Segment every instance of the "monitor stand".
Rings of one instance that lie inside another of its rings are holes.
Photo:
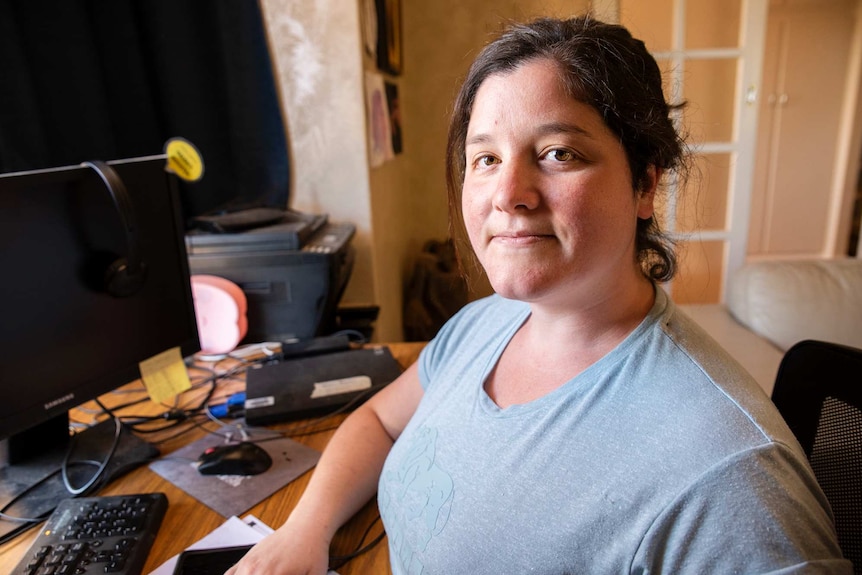
[[[63,414],[29,437],[14,437],[3,441],[5,445],[6,465],[0,469],[0,511],[7,515],[22,518],[38,518],[48,515],[60,501],[73,497],[64,485],[60,470],[70,442],[73,448],[68,469],[69,483],[75,488],[85,485],[96,471],[109,452],[117,429],[113,420],[107,420],[76,434],[72,440],[68,433],[68,416]],[[157,448],[123,428],[116,450],[106,468],[103,477],[94,485],[101,486],[106,481],[123,474],[159,456]],[[0,517],[0,543],[37,524],[19,522]],[[49,449],[37,450],[39,445],[49,445]],[[47,433],[55,436],[49,441],[44,438]],[[29,448],[30,452],[26,458],[23,453]],[[62,430],[63,435],[57,436],[58,430]],[[89,460],[95,464],[80,463]],[[81,495],[91,494],[91,490]]]

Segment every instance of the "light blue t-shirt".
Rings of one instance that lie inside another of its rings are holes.
[[[743,369],[657,289],[656,303],[644,321],[610,353],[553,392],[531,402],[500,409],[484,391],[483,384],[509,340],[529,315],[529,305],[493,296],[468,305],[449,321],[420,355],[419,375],[425,392],[417,410],[387,458],[379,483],[379,506],[389,540],[392,571],[396,575],[674,573],[850,573],[850,563],[841,559],[828,505],[800,448],[771,402]]]

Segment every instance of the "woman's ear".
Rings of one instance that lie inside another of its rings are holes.
[[[653,216],[655,209],[654,205],[655,193],[662,174],[662,170],[651,163],[647,168],[645,176],[642,180],[642,187],[638,192],[638,202],[637,217],[640,219],[648,219]]]

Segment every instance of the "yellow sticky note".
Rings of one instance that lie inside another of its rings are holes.
[[[142,379],[149,395],[153,401],[159,403],[167,401],[180,393],[191,388],[191,383],[179,347],[175,347],[139,363]]]

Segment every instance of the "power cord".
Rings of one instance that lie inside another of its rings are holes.
[[[10,515],[6,511],[27,495],[48,481],[62,471],[58,469],[26,487],[25,489],[17,494],[0,508],[0,518],[10,521],[25,523],[38,523],[43,521],[48,518],[53,511],[52,509],[37,517],[30,518]],[[72,463],[72,465],[88,465],[96,467],[100,467],[100,462],[92,460],[81,460]],[[0,539],[0,545],[6,540]]]
[[[378,523],[381,519],[379,513],[374,520],[369,524],[359,541],[354,551],[345,555],[335,556],[330,556],[329,561],[329,570],[335,570],[343,566],[353,559],[369,551],[382,541],[386,534],[384,529],[372,540],[367,544],[362,546],[374,525]]]
[[[68,470],[70,463],[70,458],[74,448],[75,436],[72,436],[69,447],[66,452],[61,467],[61,474],[64,486],[71,495],[76,496],[83,494],[99,481],[102,477],[108,465],[112,459],[120,442],[121,435],[123,430],[123,425],[119,418],[111,413],[115,426],[115,431],[113,440],[108,453],[98,467],[96,471],[93,475],[84,485],[77,487],[72,486],[68,474]],[[110,414],[110,411],[96,399],[96,403],[104,410]]]

